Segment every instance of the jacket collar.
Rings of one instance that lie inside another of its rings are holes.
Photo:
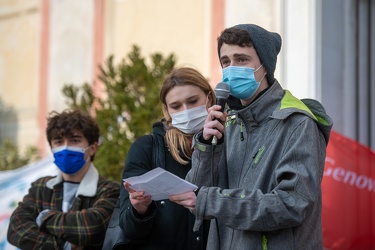
[[[288,90],[284,90],[276,79],[275,81],[268,90],[248,106],[238,111],[239,114],[245,122],[248,122],[252,126],[257,126],[264,121],[271,118],[278,119],[285,119],[293,113],[301,113],[313,119],[317,124],[324,136],[327,144],[329,139],[330,131],[332,127],[333,123],[332,119],[329,117],[321,103],[316,100],[310,99],[304,99],[300,100],[292,95]]]
[[[284,89],[280,85],[276,79],[275,82],[268,88],[269,89],[253,102],[244,108],[238,111],[240,116],[246,121],[250,123],[251,126],[256,126],[271,116],[273,112],[277,107],[283,97],[285,93]]]
[[[99,174],[93,163],[91,163],[90,167],[81,181],[75,196],[77,197],[80,195],[88,197],[92,197],[96,195],[97,190],[97,186],[99,179]],[[49,189],[53,189],[54,186],[62,182],[63,182],[63,180],[61,172],[59,172],[57,176],[49,180],[46,184],[46,185]]]

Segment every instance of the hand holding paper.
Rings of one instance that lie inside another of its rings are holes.
[[[179,194],[187,192],[196,190],[198,187],[195,185],[159,167],[158,167],[140,176],[132,177],[122,180],[128,182],[133,190],[140,191],[144,191],[145,195],[151,195],[152,199],[156,201],[166,199],[171,195]]]

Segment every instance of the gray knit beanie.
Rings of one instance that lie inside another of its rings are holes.
[[[242,30],[246,30],[249,34],[254,47],[259,57],[261,62],[267,72],[266,76],[269,84],[271,85],[274,81],[274,72],[276,67],[277,57],[278,53],[280,52],[282,40],[279,34],[274,32],[270,32],[266,30],[259,26],[252,24],[240,24],[233,27],[233,28],[237,28]],[[219,59],[220,57],[220,51],[218,47],[219,53]]]

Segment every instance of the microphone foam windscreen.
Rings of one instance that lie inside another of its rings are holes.
[[[215,92],[216,98],[227,99],[229,97],[230,93],[230,86],[227,84],[223,82],[221,82],[217,84],[215,88]]]

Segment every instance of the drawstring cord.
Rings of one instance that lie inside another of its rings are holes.
[[[211,156],[211,183],[213,187],[214,185],[214,153],[216,146],[217,145],[212,145]],[[213,219],[215,220],[216,228],[218,243],[218,250],[220,250],[220,234],[219,232],[218,221],[216,217]]]
[[[241,119],[240,128],[240,140],[243,141],[244,140],[243,129],[243,122]]]

